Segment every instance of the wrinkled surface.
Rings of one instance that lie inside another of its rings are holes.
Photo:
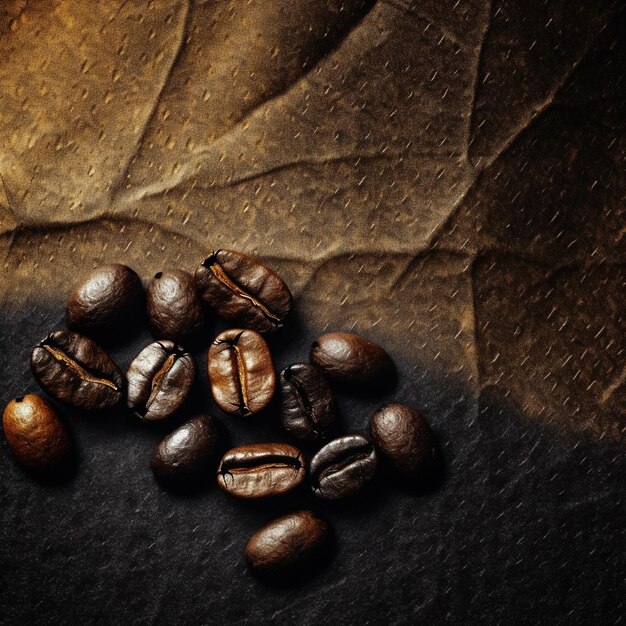
[[[306,473],[302,453],[295,447],[287,444],[277,443],[254,443],[231,449],[223,457],[218,470],[217,481],[219,486],[226,492],[239,498],[254,499],[281,495],[298,487],[304,480]]]
[[[377,467],[377,455],[373,445],[364,437],[360,435],[346,435],[335,439],[323,446],[311,460],[309,469],[311,485],[315,495],[323,499],[334,500],[353,495],[370,482],[374,475]]]
[[[126,374],[128,407],[141,419],[150,421],[164,419],[173,414],[187,398],[196,374],[195,362],[191,354],[170,340],[161,340],[153,343],[142,349],[132,361]]]
[[[195,275],[196,284],[205,302],[227,320],[236,325],[262,332],[272,332],[282,327],[292,307],[293,299],[289,288],[275,271],[249,256],[233,250],[219,250],[207,258],[197,269]]]
[[[282,425],[289,434],[300,439],[321,439],[327,436],[337,420],[337,410],[335,398],[330,385],[321,372],[316,366],[306,363],[296,363],[289,366],[281,371],[280,376],[281,398],[282,396],[281,411]]]
[[[389,463],[395,472],[403,479],[419,479],[421,474],[427,472],[434,461],[436,456],[436,447],[432,432],[427,422],[419,412],[413,408],[399,403],[392,403],[382,407],[373,416],[370,423],[370,435],[378,450]]]
[[[42,470],[53,468],[69,456],[72,446],[72,440],[67,428],[56,414],[52,406],[41,397],[34,394],[28,394],[23,397],[12,400],[6,407],[3,414],[3,432],[11,451],[18,462],[27,469]]]
[[[120,264],[111,264],[97,268],[80,284],[76,286],[69,296],[66,308],[66,321],[69,328],[85,334],[104,331],[106,329],[117,331],[128,324],[130,319],[138,315],[143,303],[143,286],[140,279],[132,269]]]
[[[176,342],[182,342],[199,335],[204,323],[204,313],[196,290],[194,278],[187,272],[180,270],[169,270],[156,273],[148,286],[146,294],[146,300],[148,319],[153,335],[159,339],[170,339]]]
[[[103,349],[91,339],[70,331],[55,331],[42,340],[32,351],[30,359],[31,372],[41,387],[52,396],[70,405],[87,410],[96,410],[108,408],[118,404],[123,396],[124,388],[124,381],[120,370]]]
[[[309,510],[300,510],[280,517],[269,522],[257,531],[250,539],[245,548],[245,556],[251,568],[258,572],[283,574],[297,567],[303,568],[320,553],[329,537],[329,527],[327,521]]]
[[[203,480],[207,483],[212,482],[212,478],[209,468],[210,461],[216,450],[218,443],[218,432],[215,418],[209,415],[198,415],[189,420],[164,437],[154,449],[151,460],[151,465],[154,475],[165,484],[183,484],[190,479]]]
[[[219,334],[212,343],[208,353],[208,372],[213,398],[223,412],[245,416],[249,416],[257,414],[267,407],[274,394],[276,385],[276,376],[271,353],[263,337],[255,331],[239,329],[229,329]]]
[[[212,250],[226,247],[257,255],[285,278],[295,297],[293,316],[270,340],[277,368],[307,359],[310,342],[333,329],[360,333],[385,346],[398,366],[398,389],[373,401],[337,394],[344,430],[365,432],[371,415],[381,404],[398,400],[420,409],[438,438],[447,470],[444,485],[432,495],[412,498],[390,486],[328,515],[337,532],[338,552],[331,566],[306,585],[279,591],[258,584],[248,573],[241,551],[254,531],[279,512],[247,507],[217,489],[195,499],[174,498],[156,487],[147,460],[163,432],[120,415],[86,418],[67,412],[84,458],[73,483],[53,490],[33,483],[14,467],[5,442],[0,457],[0,570],[9,573],[0,589],[3,620],[8,624],[66,621],[68,605],[76,622],[203,623],[219,618],[230,623],[487,623],[614,624],[625,612],[622,588],[626,573],[624,501],[625,324],[624,145],[626,41],[620,0],[492,0],[383,0],[375,3],[259,0],[239,2],[10,0],[0,4],[0,382],[2,402],[36,389],[27,365],[33,343],[62,322],[69,289],[99,264],[119,262],[134,267],[145,281],[166,266],[193,272]],[[228,419],[234,445],[280,437],[280,424]],[[151,338],[147,333],[110,352],[123,369]],[[209,381],[198,375],[202,399],[194,411],[211,409]],[[194,352],[205,372],[206,347]]]
[[[395,369],[391,358],[381,346],[370,340],[353,333],[337,332],[331,332],[318,337],[312,344],[310,356],[311,362],[320,368],[327,375],[338,382],[360,386],[383,387],[388,386],[394,375]]]

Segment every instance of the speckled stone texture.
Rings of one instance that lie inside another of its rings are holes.
[[[359,332],[386,347],[398,366],[397,389],[371,398],[338,395],[343,432],[365,432],[373,411],[393,399],[419,407],[437,436],[446,472],[428,494],[406,493],[380,476],[356,502],[320,505],[336,531],[336,557],[311,579],[277,587],[255,579],[246,568],[243,549],[253,532],[275,516],[314,504],[307,494],[277,504],[238,502],[215,487],[187,495],[167,493],[153,478],[148,461],[157,440],[197,411],[220,412],[210,401],[205,349],[222,326],[211,321],[205,339],[193,348],[201,374],[182,415],[168,424],[143,424],[121,410],[89,416],[54,405],[67,417],[81,454],[75,475],[40,483],[18,470],[3,438],[0,453],[0,622],[4,624],[345,624],[616,624],[624,615],[626,349],[625,125],[626,16],[618,0],[554,0],[548,3],[492,0],[304,0],[92,2],[6,0],[0,4],[0,393],[1,402],[37,389],[27,365],[31,349],[49,330],[63,327],[65,300],[72,286],[101,263],[129,264],[146,280],[165,267],[193,271],[214,248],[233,248],[256,256],[276,269],[292,288],[296,304],[285,328],[269,338],[277,370],[307,357],[312,339],[331,330]],[[274,439],[285,441],[276,409],[257,422],[220,415],[234,445]],[[152,336],[145,333],[107,347],[123,371]]]

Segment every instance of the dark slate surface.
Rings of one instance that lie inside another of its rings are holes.
[[[387,396],[421,404],[439,437],[445,460],[445,479],[428,494],[407,493],[380,476],[371,489],[350,503],[321,504],[305,493],[275,504],[237,502],[219,491],[210,479],[206,491],[188,496],[167,493],[154,481],[148,465],[151,448],[172,425],[140,425],[126,414],[82,415],[67,411],[81,453],[76,477],[47,486],[28,479],[11,460],[5,443],[1,457],[3,602],[5,623],[256,623],[272,618],[278,623],[322,623],[331,617],[341,623],[407,623],[413,620],[502,623],[519,622],[616,623],[621,614],[624,554],[619,545],[624,531],[623,500],[624,460],[622,447],[590,437],[556,437],[539,424],[528,424],[517,408],[487,389],[474,414],[468,395],[456,381],[427,372],[415,391],[408,364],[399,359],[401,378],[397,389]],[[282,587],[267,586],[250,576],[241,553],[247,539],[265,520],[295,507],[312,504],[327,513],[336,531],[337,550],[331,563],[311,579]],[[256,422],[222,417],[235,443],[284,439],[274,417]],[[344,429],[363,432],[373,410],[386,399],[340,396]],[[277,368],[304,357],[314,333],[306,332],[297,339],[274,337]],[[24,343],[61,319],[39,307],[21,322],[13,318]],[[15,387],[27,380],[28,346],[6,354]],[[208,383],[203,374],[185,414],[210,405]],[[149,340],[148,335],[112,352],[120,364],[127,365],[136,351]],[[205,350],[197,353],[202,375],[206,364]]]
[[[168,493],[152,479],[148,460],[155,442],[195,409],[209,409],[219,416],[233,443],[282,439],[275,408],[257,422],[225,417],[211,403],[206,376],[206,345],[196,345],[200,376],[189,405],[170,423],[145,425],[121,411],[89,416],[61,407],[81,453],[75,474],[40,483],[15,466],[3,438],[0,453],[0,623],[5,624],[226,624],[291,623],[616,624],[623,622],[626,575],[624,490],[626,397],[624,104],[625,12],[612,0],[536,3],[466,0],[321,3],[317,0],[188,3],[179,1],[74,3],[10,1],[0,7],[0,400],[37,390],[27,365],[32,345],[51,329],[63,326],[63,303],[72,284],[101,262],[128,262],[146,279],[168,266],[193,270],[214,247],[233,247],[258,255],[278,269],[293,288],[297,309],[287,328],[270,340],[277,368],[307,357],[309,343],[323,330],[355,330],[385,345],[399,366],[399,385],[386,396],[361,398],[339,393],[343,431],[365,432],[372,411],[391,397],[420,407],[438,435],[445,463],[441,478],[428,492],[409,493],[380,475],[368,491],[350,502],[322,504],[304,492],[276,503],[241,503],[218,491],[212,479],[196,494]],[[269,586],[249,574],[242,553],[247,539],[262,523],[297,506],[315,505],[329,516],[336,533],[335,557],[309,579]],[[150,338],[146,332],[109,349],[123,368]],[[207,343],[221,326],[207,327]]]

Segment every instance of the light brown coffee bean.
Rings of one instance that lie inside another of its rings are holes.
[[[218,335],[209,349],[208,358],[208,372],[213,396],[218,406],[226,413],[248,416],[257,414],[267,407],[274,394],[276,383],[276,376],[270,351],[263,337],[255,331],[238,329],[230,329]]]
[[[245,549],[245,556],[252,570],[259,574],[285,574],[310,568],[321,557],[330,537],[330,526],[326,520],[309,510],[301,510],[280,517],[269,522],[255,533],[248,542]]]
[[[259,443],[240,446],[231,450],[223,457],[218,470],[218,484],[224,491],[241,498],[253,499],[279,495],[292,490],[303,482],[305,475],[304,459],[301,452],[291,445],[278,443]]]
[[[205,302],[224,318],[240,326],[262,332],[272,332],[282,326],[292,307],[293,297],[288,287],[276,272],[248,255],[232,250],[218,250],[209,256],[196,270],[195,279],[199,291]]]
[[[3,430],[11,451],[18,462],[24,467],[30,470],[47,470],[55,468],[70,456],[73,446],[71,437],[67,428],[58,416],[51,405],[43,398],[34,394],[29,394],[12,400],[6,407],[3,416]]]
[[[311,362],[321,368],[327,376],[342,383],[356,385],[363,387],[385,387],[394,381],[395,373],[395,367],[388,353],[379,345],[363,337],[352,333],[340,332],[332,332],[320,336],[312,345],[310,355]]]

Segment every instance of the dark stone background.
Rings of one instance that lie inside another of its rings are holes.
[[[313,501],[305,492],[277,504],[244,504],[229,498],[214,487],[187,497],[166,492],[153,479],[147,462],[154,443],[175,424],[143,425],[121,411],[89,416],[64,409],[81,453],[75,476],[42,485],[14,465],[4,440],[0,452],[0,623],[9,624],[394,623],[473,623],[618,624],[623,620],[626,570],[624,493],[626,241],[624,155],[626,28],[622,3],[606,0],[535,3],[470,0],[364,2],[360,0],[83,2],[0,0],[0,396],[3,401],[36,388],[27,364],[32,345],[51,329],[63,326],[63,303],[72,284],[101,262],[126,262],[147,278],[167,266],[193,270],[213,247],[234,247],[257,255],[278,269],[294,290],[297,311],[287,328],[270,340],[278,368],[306,357],[311,340],[324,329],[353,329],[385,344],[399,367],[398,387],[386,397],[339,396],[345,431],[364,431],[374,408],[393,397],[421,408],[438,435],[446,465],[441,484],[426,494],[408,493],[380,478],[355,501],[322,506],[337,532],[335,559],[309,580],[280,587],[262,584],[248,573],[242,553],[247,537],[272,516]],[[281,438],[274,410],[257,423],[220,416],[234,443]],[[206,348],[197,346],[201,377],[179,421],[199,406],[213,410],[205,376]],[[122,368],[150,338],[146,333],[109,349]]]

